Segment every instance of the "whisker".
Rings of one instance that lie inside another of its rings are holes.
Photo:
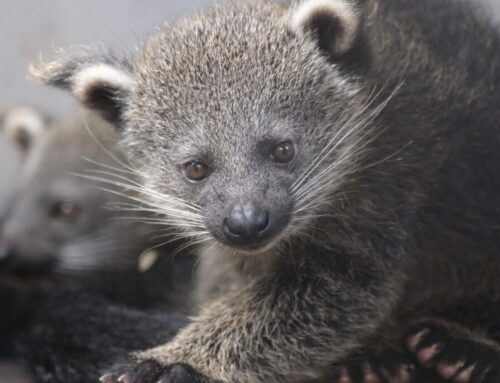
[[[371,106],[375,99],[379,96],[383,89],[383,87],[376,96],[372,98],[373,90],[370,94],[368,98],[369,102],[367,103],[344,123],[341,124],[341,128],[339,130],[329,141],[321,151],[313,162],[299,178],[291,187],[291,190],[294,191],[300,183],[307,179],[308,175],[316,169],[320,164],[322,160],[326,157],[335,149],[336,145],[332,148],[332,145],[336,142],[338,137],[349,127],[352,122],[360,116]]]
[[[199,214],[191,211],[189,211],[172,206],[154,204],[154,203],[140,199],[137,197],[120,192],[119,191],[107,188],[101,188],[101,190],[105,191],[112,194],[117,195],[135,202],[141,203],[152,208],[154,208],[157,213],[163,214],[177,218],[197,220],[201,222],[202,218]],[[107,184],[116,185],[116,184],[109,180],[103,178],[102,182]],[[88,176],[89,179],[94,179],[99,177]]]
[[[136,172],[136,168],[135,170],[130,164],[126,164],[122,161],[114,154],[103,145],[97,138],[90,128],[90,127],[87,120],[85,120],[84,123],[86,130],[91,137],[96,143],[99,147],[102,150],[113,160],[118,164],[129,171]]]
[[[168,202],[177,204],[183,207],[197,212],[201,212],[201,208],[188,203],[176,197],[156,192],[146,188],[142,186],[140,187],[122,182],[116,181],[109,179],[101,177],[88,175],[74,174],[86,179],[111,185],[126,189],[150,196],[159,199],[163,202]]]
[[[358,166],[353,162],[353,158],[362,158],[369,150],[369,144],[382,134],[384,130],[375,130],[379,133],[370,138],[371,130],[366,130],[385,108],[402,86],[401,81],[387,98],[367,113],[367,108],[373,104],[374,99],[370,100],[363,110],[363,117],[346,131],[346,127],[352,123],[353,117],[340,128],[341,136],[338,131],[313,162],[314,166],[308,167],[306,171],[292,187],[291,191],[296,200],[296,204],[294,208],[294,214],[311,218],[317,218],[314,213],[307,214],[309,210],[313,211],[333,201],[332,197],[326,197],[331,190],[339,189],[337,186],[349,179],[354,173],[392,158],[406,148],[409,144],[382,160],[364,167]],[[341,149],[336,159],[330,164],[311,177],[310,176],[333,152],[354,135],[358,136]],[[335,177],[328,176],[330,172],[335,172]],[[356,119],[361,115],[357,112]],[[324,194],[323,198],[317,197]],[[379,97],[380,91],[375,97]],[[305,217],[298,220],[306,220]]]
[[[139,176],[143,175],[142,173],[135,169],[129,170],[117,168],[105,163],[99,162],[94,159],[87,157],[83,156],[82,159],[89,163],[97,166],[121,173],[129,174],[135,176]]]
[[[414,141],[412,140],[406,144],[395,152],[380,160],[370,164],[366,166],[361,168],[360,170],[364,170],[372,167],[377,166],[393,158],[398,155],[411,145],[412,145]]]

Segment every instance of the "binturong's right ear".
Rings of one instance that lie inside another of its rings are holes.
[[[28,154],[32,148],[48,130],[51,126],[51,117],[33,108],[22,106],[10,108],[0,113],[0,127],[3,131],[5,135],[16,147],[23,155]]]
[[[29,72],[45,84],[68,90],[73,94],[82,105],[101,114],[107,120],[117,126],[121,124],[125,107],[129,96],[135,85],[132,75],[131,64],[127,59],[111,52],[91,51],[82,47],[79,51],[65,52],[58,52],[58,59],[47,62],[41,61],[31,66]]]
[[[359,36],[361,16],[366,0],[302,0],[293,7],[290,16],[289,23],[289,27],[291,31],[297,34],[311,34],[319,49],[324,53],[334,58],[342,57],[347,54],[356,47],[356,43]]]

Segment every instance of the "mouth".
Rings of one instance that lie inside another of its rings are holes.
[[[260,253],[267,251],[274,247],[276,242],[275,239],[267,239],[269,240],[261,241],[256,243],[242,244],[237,244],[227,241],[223,241],[224,244],[232,249],[239,251],[239,252],[251,254]]]
[[[51,258],[43,261],[35,262],[31,261],[27,261],[23,259],[10,259],[2,264],[0,268],[0,273],[5,276],[9,275],[10,276],[21,279],[38,278],[44,279],[49,277],[53,274],[56,262],[54,258]]]

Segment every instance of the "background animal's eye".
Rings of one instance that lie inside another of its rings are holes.
[[[199,161],[191,161],[183,164],[183,172],[185,176],[189,179],[193,181],[200,181],[207,177],[209,173],[209,168],[203,162]]]
[[[72,221],[76,220],[79,216],[81,211],[80,207],[75,203],[68,201],[58,201],[53,204],[50,213],[51,217],[62,220],[68,221]]]
[[[18,132],[16,134],[15,138],[18,145],[22,150],[27,150],[30,146],[31,142],[31,138],[25,128],[19,128]]]
[[[281,142],[274,147],[272,152],[272,156],[277,162],[282,163],[287,163],[293,160],[293,159],[295,155],[295,148],[293,143],[289,141],[283,141],[285,142]]]

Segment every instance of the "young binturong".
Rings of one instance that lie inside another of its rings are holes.
[[[189,283],[182,283],[172,271],[179,263],[179,270],[187,271],[189,260],[173,262],[171,256],[177,246],[171,246],[164,230],[159,233],[155,217],[147,212],[137,212],[130,204],[140,205],[135,186],[137,174],[128,165],[117,145],[118,138],[115,129],[95,113],[77,111],[63,117],[52,118],[33,108],[25,107],[13,107],[2,113],[0,127],[8,139],[18,148],[23,160],[21,172],[15,191],[3,208],[0,229],[0,274],[2,285],[38,293],[58,285],[78,285],[88,293],[95,292],[119,302],[145,308],[184,306],[187,299],[181,297],[181,283],[186,289]],[[159,248],[163,241],[168,243],[155,254],[146,250]],[[158,259],[161,252],[166,253],[164,259]]]
[[[94,113],[78,111],[56,118],[47,116],[36,108],[18,106],[5,109],[0,115],[0,131],[18,148],[23,160],[19,179],[2,212],[0,232],[0,357],[21,359],[36,382],[92,382],[97,380],[101,369],[125,352],[154,345],[156,336],[168,337],[185,322],[176,317],[152,314],[153,310],[165,312],[186,312],[189,308],[189,294],[194,258],[185,252],[174,260],[172,256],[180,246],[171,230],[159,232],[155,216],[147,212],[138,212],[129,205],[140,204],[134,185],[136,176],[117,147],[117,133],[111,125]],[[150,314],[136,313],[132,308],[140,309]],[[149,320],[141,320],[141,326],[137,325],[138,317],[145,317]],[[103,350],[104,343],[114,343]]]
[[[482,301],[489,309],[499,302],[500,290],[500,181],[500,37],[495,26],[469,3],[455,0],[306,0],[292,5],[274,1],[244,2],[218,6],[164,27],[149,39],[137,57],[127,58],[104,50],[71,52],[33,70],[43,82],[70,90],[77,99],[115,124],[122,137],[122,145],[134,166],[141,170],[143,191],[165,217],[165,222],[176,226],[191,243],[196,243],[206,264],[222,268],[234,278],[170,343],[131,356],[129,362],[105,374],[101,381],[130,383],[208,381],[248,383],[292,382],[320,378],[333,371],[331,381],[409,381],[404,349],[397,344],[407,330],[406,349],[423,366],[458,382],[497,382],[500,377],[500,347],[488,325],[478,331],[439,313],[470,308]],[[402,365],[392,371],[375,357],[395,352]],[[350,360],[360,360],[361,368],[341,367]]]

